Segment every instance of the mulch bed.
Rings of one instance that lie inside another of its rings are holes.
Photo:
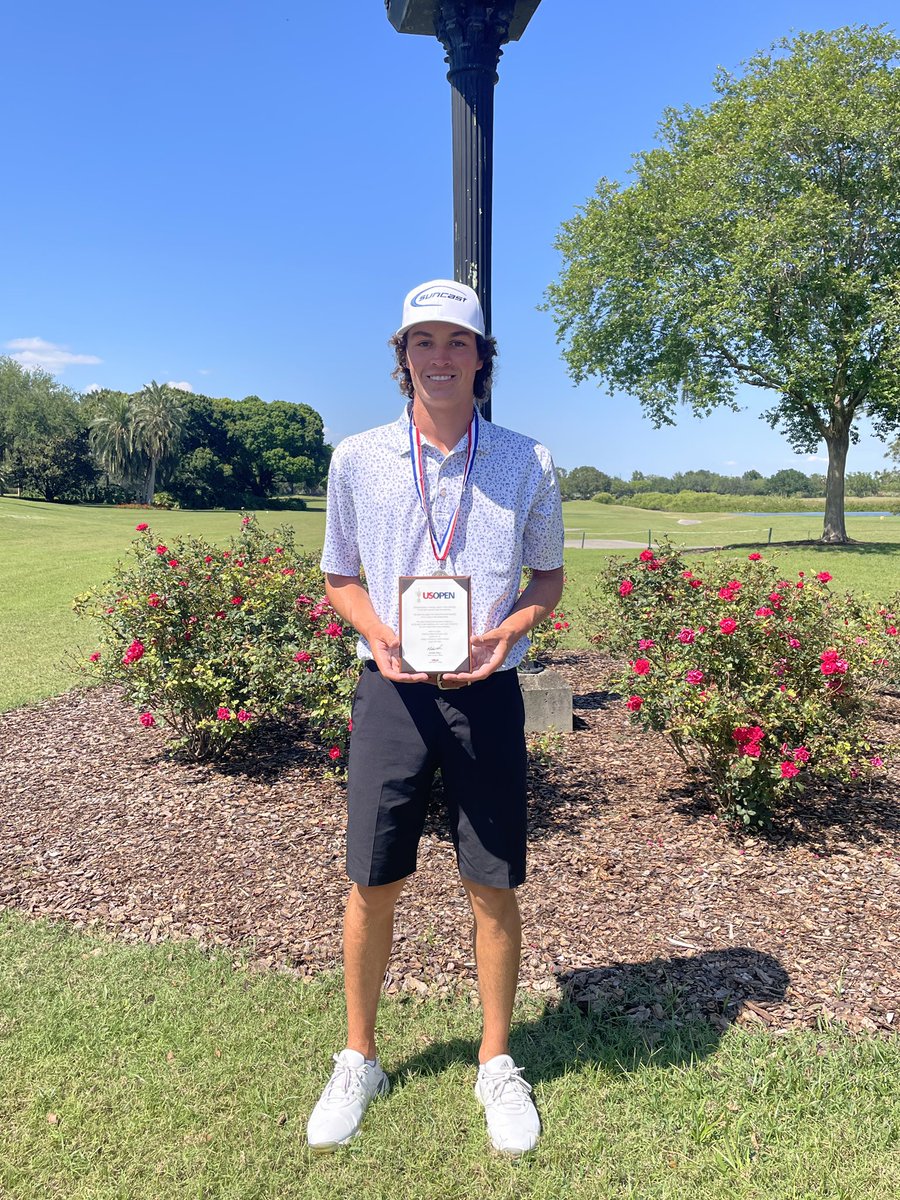
[[[900,1018],[900,768],[872,786],[808,790],[768,836],[733,831],[717,820],[701,789],[662,737],[635,732],[620,701],[607,690],[610,663],[597,653],[562,656],[554,664],[573,686],[577,729],[549,757],[538,752],[533,759],[529,879],[520,894],[525,926],[522,983],[549,997],[562,992],[586,1008],[651,1031],[701,1016],[720,1029],[737,1018],[781,1030],[837,1019],[853,1030],[895,1031]],[[249,760],[203,765],[173,759],[159,730],[142,730],[115,689],[91,689],[0,716],[0,904],[36,916],[64,920],[133,942],[180,938],[229,949],[258,968],[286,967],[305,977],[338,966],[344,896],[344,787],[323,775],[323,758],[298,716],[267,728]],[[386,981],[387,991],[446,994],[470,990],[474,977],[470,919],[441,814],[439,784],[415,875],[398,905],[395,949]],[[875,732],[884,742],[900,740],[900,700],[884,695]]]

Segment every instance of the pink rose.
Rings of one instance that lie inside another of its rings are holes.
[[[805,763],[809,762],[811,756],[808,748],[802,745],[793,750],[793,757],[796,762]]]
[[[349,732],[352,732],[353,726],[353,722],[351,717],[348,721],[347,728]]]
[[[140,723],[143,727],[148,728],[155,726],[155,717],[149,712],[142,712],[139,717]]]
[[[632,581],[626,578],[619,586],[619,592],[620,596],[624,597],[628,595],[633,591],[634,585]]]
[[[833,576],[829,572],[825,571],[822,571],[816,574],[816,579],[822,583],[826,583],[832,580]]]
[[[338,623],[333,621],[328,623],[324,632],[328,637],[337,638],[343,636],[343,627]]]
[[[252,719],[252,713],[242,708],[237,711],[237,720],[241,723],[246,723]]]
[[[218,706],[216,713],[216,718],[221,721],[226,721],[230,719],[231,714],[229,708],[225,706]]]
[[[692,578],[689,582],[689,586],[693,588],[698,588],[703,587],[702,580],[696,578]]]
[[[97,651],[89,655],[89,661],[94,662],[94,663],[99,661],[101,657],[101,652]]]
[[[685,676],[686,682],[694,686],[700,685],[705,677],[703,671],[698,669],[688,670]]]
[[[306,663],[312,661],[312,655],[305,651],[299,651],[294,656],[294,660],[299,663]]]
[[[653,648],[655,644],[653,639],[641,638],[638,643],[638,650],[647,650]]]
[[[139,660],[144,655],[145,649],[143,643],[135,639],[127,649],[122,658],[123,664],[128,665]]]
[[[783,778],[792,778],[799,774],[800,769],[794,762],[788,761],[784,761],[780,764],[781,774]]]
[[[694,642],[695,638],[695,632],[691,629],[686,627],[681,629],[681,630],[677,636],[678,640],[683,644],[690,644]]]
[[[341,757],[341,750],[337,747],[331,747],[328,752],[328,756],[334,761],[335,761]]]
[[[726,635],[733,634],[737,628],[737,622],[731,618],[727,618],[719,621],[719,627],[721,632]]]

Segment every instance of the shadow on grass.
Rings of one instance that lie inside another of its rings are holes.
[[[627,1072],[649,1064],[662,1068],[687,1064],[714,1053],[724,1033],[746,1009],[765,1024],[764,1004],[782,1001],[790,978],[776,958],[745,946],[701,953],[689,958],[661,958],[639,963],[616,963],[601,967],[566,972],[558,976],[559,997],[546,1002],[538,1018],[514,1024],[509,1049],[531,1083],[555,1079],[586,1063],[597,1064],[610,1073]],[[404,1075],[439,1073],[457,1062],[475,1063],[479,1044],[473,1039],[456,1038],[434,1044],[398,1064],[395,1070],[401,1084]]]

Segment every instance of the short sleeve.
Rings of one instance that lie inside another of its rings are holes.
[[[348,576],[355,576],[359,574],[361,563],[358,541],[356,511],[353,497],[352,480],[352,461],[346,447],[339,445],[333,455],[328,475],[325,540],[321,561],[321,570],[326,573]]]
[[[523,532],[523,565],[536,570],[547,571],[557,569],[563,565],[564,532],[560,492],[557,474],[549,451],[538,443],[535,448],[541,471],[539,483],[535,491]]]

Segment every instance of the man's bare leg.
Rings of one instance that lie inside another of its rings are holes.
[[[509,1053],[508,1041],[519,971],[521,946],[521,922],[515,890],[489,887],[463,879],[475,920],[475,951],[479,990],[483,1013],[483,1036],[478,1059],[483,1063],[498,1055]]]
[[[395,905],[406,879],[388,885],[367,887],[354,884],[347,902],[344,921],[344,962],[347,1021],[347,1047],[362,1053],[366,1059],[376,1059],[375,1028],[377,1008],[392,944]]]

